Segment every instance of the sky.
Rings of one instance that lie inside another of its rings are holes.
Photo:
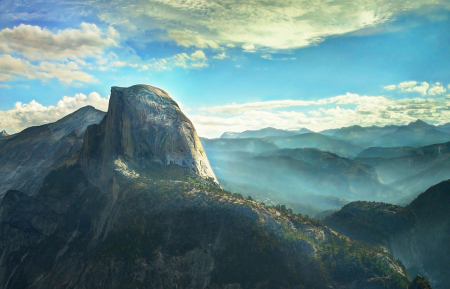
[[[194,124],[200,136],[214,138],[226,131],[238,132],[269,127],[294,130],[304,127],[316,131],[354,125],[369,126],[373,125],[404,124],[420,119],[432,124],[450,123],[450,1],[410,0],[258,0],[130,0],[124,1],[86,0],[80,1],[0,0],[0,129],[14,134],[28,127],[52,122],[88,104],[106,112],[111,86],[127,87],[136,84],[147,84],[161,88],[168,92]]]

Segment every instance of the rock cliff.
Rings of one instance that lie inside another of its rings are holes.
[[[146,85],[135,85],[128,88],[112,87],[110,101],[107,115],[99,125],[90,126],[87,130],[83,147],[80,154],[79,161],[92,178],[92,180],[107,182],[111,177],[111,169],[115,164],[120,163],[122,167],[131,167],[139,173],[150,174],[152,170],[166,169],[171,165],[178,165],[193,174],[217,183],[216,179],[194,127],[188,118],[184,115],[175,101],[165,91],[158,88]]]

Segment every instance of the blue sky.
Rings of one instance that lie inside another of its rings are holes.
[[[181,106],[201,136],[216,137],[225,131],[240,131],[270,126],[288,129],[308,128],[316,131],[355,124],[368,125],[404,124],[419,118],[434,124],[450,122],[450,1],[356,1],[337,0],[333,1],[285,0],[274,1],[202,0],[173,1],[169,0],[126,1],[16,1],[0,0],[0,129],[17,132],[29,126],[51,122],[85,105],[92,105],[106,111],[110,86],[128,86],[139,83],[154,85],[167,91]]]

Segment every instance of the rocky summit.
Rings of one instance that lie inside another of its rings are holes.
[[[217,181],[193,125],[187,117],[183,114],[178,105],[164,90],[148,85],[135,85],[128,88],[112,87],[108,112],[104,120],[98,125],[90,126],[86,132],[84,144],[79,159],[85,170],[89,171],[92,179],[109,181],[112,165],[119,166],[123,169],[133,168],[136,173],[142,173],[149,172],[155,169],[166,169],[171,165],[177,165],[198,176],[216,183]]]
[[[5,137],[10,135],[5,131],[7,130],[2,130],[4,131],[0,132],[0,137]]]

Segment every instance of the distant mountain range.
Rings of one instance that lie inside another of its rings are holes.
[[[415,148],[409,147],[385,148],[370,148],[361,152],[355,160],[371,166],[375,168],[383,182],[398,190],[402,191],[410,200],[429,187],[442,181],[450,178],[450,142],[438,144]]]
[[[363,149],[371,147],[397,147],[404,146],[417,147],[446,142],[450,142],[450,124],[435,126],[428,124],[420,119],[407,125],[390,125],[382,127],[375,126],[367,127],[362,127],[358,125],[321,131],[319,134],[350,143],[355,149],[360,148],[359,152],[351,151],[351,154],[345,151],[341,151],[341,156],[347,156],[354,157]],[[244,138],[248,137],[257,138],[268,138],[273,140],[274,137],[292,137],[296,135],[312,132],[304,128],[298,131],[293,131],[270,128],[251,131],[245,131],[241,133],[227,132],[222,135],[221,138]],[[313,147],[324,150],[327,145],[331,148],[331,144],[324,145],[324,141],[316,141],[317,144],[309,143]],[[291,146],[288,148],[301,148]],[[330,151],[336,153],[340,154],[335,151]]]
[[[298,148],[315,148],[320,150],[329,152],[337,154],[344,157],[355,157],[362,149],[362,148],[345,141],[337,139],[318,133],[311,132],[298,135],[279,137],[266,137],[266,139],[273,141],[278,147],[283,148],[289,148],[293,149]]]
[[[226,132],[222,134],[221,138],[263,138],[273,136],[271,137],[282,136],[290,136],[305,133],[312,132],[312,131],[305,128],[302,128],[298,130],[288,130],[278,129],[270,127],[269,127],[258,130],[248,130],[240,133],[232,132]]]
[[[361,201],[348,204],[339,211],[325,218],[323,222],[331,228],[356,240],[372,245],[386,247],[395,257],[400,259],[412,275],[420,274],[427,277],[435,289],[450,288],[450,261],[448,257],[450,253],[450,213],[448,209],[450,205],[450,179],[431,187],[421,194],[407,206],[403,207],[383,203],[365,202]]]

